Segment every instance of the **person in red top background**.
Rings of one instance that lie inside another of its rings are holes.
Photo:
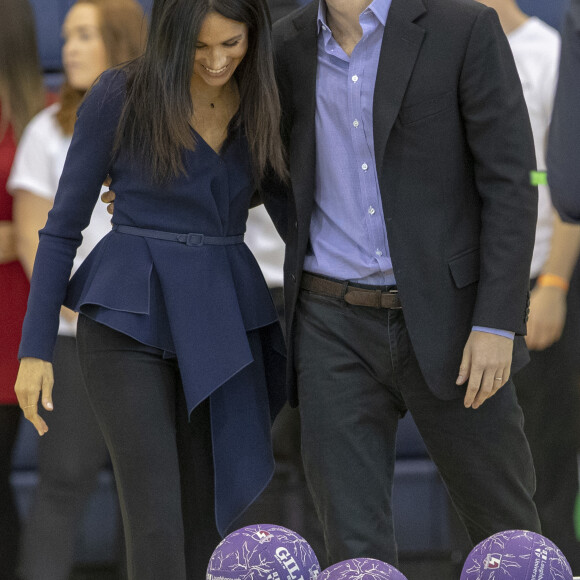
[[[18,538],[18,517],[9,481],[12,451],[21,414],[13,388],[18,369],[17,352],[29,289],[28,279],[21,265],[17,260],[12,219],[12,198],[5,189],[19,137],[28,121],[45,105],[41,71],[37,48],[33,12],[27,0],[2,0],[0,16],[0,532],[0,577],[5,580],[13,580]]]

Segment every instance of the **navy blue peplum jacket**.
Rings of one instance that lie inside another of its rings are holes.
[[[277,314],[257,262],[245,244],[219,245],[191,245],[112,231],[103,238],[69,282],[74,257],[106,176],[110,174],[116,197],[113,224],[182,234],[197,233],[215,237],[243,235],[253,186],[248,145],[241,129],[233,133],[219,155],[196,134],[196,150],[184,152],[185,173],[161,188],[151,181],[146,160],[134,161],[122,149],[113,160],[112,149],[125,94],[125,73],[112,70],[105,72],[80,107],[74,133],[52,211],[40,237],[19,356],[52,360],[61,304],[162,351],[166,357],[177,357],[189,412],[210,396],[217,527],[222,535],[270,481],[274,467],[270,436],[271,422],[285,401],[284,344]],[[268,392],[249,383],[243,369],[253,364],[263,365]],[[261,361],[254,361],[246,333],[258,331],[262,346]]]

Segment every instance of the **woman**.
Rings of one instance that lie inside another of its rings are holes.
[[[34,22],[34,15],[27,0],[5,0],[0,5],[0,94],[0,345],[0,457],[0,528],[2,536],[0,543],[0,577],[9,580],[14,579],[18,537],[18,516],[9,480],[12,451],[16,436],[20,413],[13,387],[18,369],[17,356],[18,342],[28,294],[28,280],[17,257],[12,218],[12,200],[5,188],[18,141],[26,124],[43,106],[44,98]]]
[[[143,50],[146,33],[144,14],[137,0],[78,0],[68,12],[63,25],[63,61],[65,78],[59,102],[45,109],[30,122],[20,142],[7,187],[14,196],[14,216],[19,257],[30,277],[38,243],[38,232],[45,223],[53,202],[72,136],[77,110],[86,92],[105,69],[139,56]],[[108,459],[105,443],[86,395],[76,350],[76,314],[64,308],[61,314],[54,358],[54,371],[56,384],[55,407],[51,417],[51,436],[41,439],[39,449],[39,481],[22,537],[19,573],[23,580],[67,580],[72,568],[79,517],[96,482],[98,473]],[[83,241],[74,260],[77,267],[97,243],[111,228],[108,213],[97,207],[88,228],[83,232]]]
[[[21,363],[16,389],[21,408],[42,436],[49,428],[36,409],[41,395],[44,409],[52,407],[52,354],[61,302],[80,313],[77,337],[81,366],[90,399],[111,455],[122,508],[130,579],[201,579],[217,539],[216,527],[222,535],[268,483],[273,471],[269,424],[285,400],[283,342],[274,307],[256,261],[242,241],[249,201],[259,179],[269,166],[281,176],[286,175],[279,128],[280,109],[273,70],[266,0],[155,0],[145,55],[126,67],[104,73],[81,106],[55,202],[41,237],[31,283],[31,294],[20,351]],[[73,257],[107,174],[117,195],[113,231],[99,243],[68,284]]]

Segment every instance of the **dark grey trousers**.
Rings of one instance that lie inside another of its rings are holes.
[[[420,371],[406,328],[403,311],[351,306],[340,300],[316,295],[302,290],[298,305],[295,350],[302,428],[302,450],[307,479],[324,531],[329,564],[353,557],[372,557],[396,564],[397,558],[391,506],[397,420],[409,409],[446,484],[452,500],[474,544],[500,530],[519,528],[540,532],[538,516],[532,498],[535,487],[534,471],[529,447],[522,429],[523,419],[511,380],[478,410],[464,409],[462,398],[443,402],[430,392]]]

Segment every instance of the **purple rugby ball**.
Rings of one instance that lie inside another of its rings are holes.
[[[295,532],[281,526],[266,524],[257,524],[236,530],[223,539],[213,552],[207,569],[206,580],[316,580],[320,572],[319,562],[311,547],[305,539]]]
[[[382,561],[370,558],[356,558],[343,561],[333,565],[323,571],[317,580],[407,580],[403,574],[391,565]]]
[[[537,533],[521,530],[510,530],[494,534],[474,547],[464,564],[460,580],[573,580],[573,575],[570,566],[563,554],[554,543],[545,537]]]

